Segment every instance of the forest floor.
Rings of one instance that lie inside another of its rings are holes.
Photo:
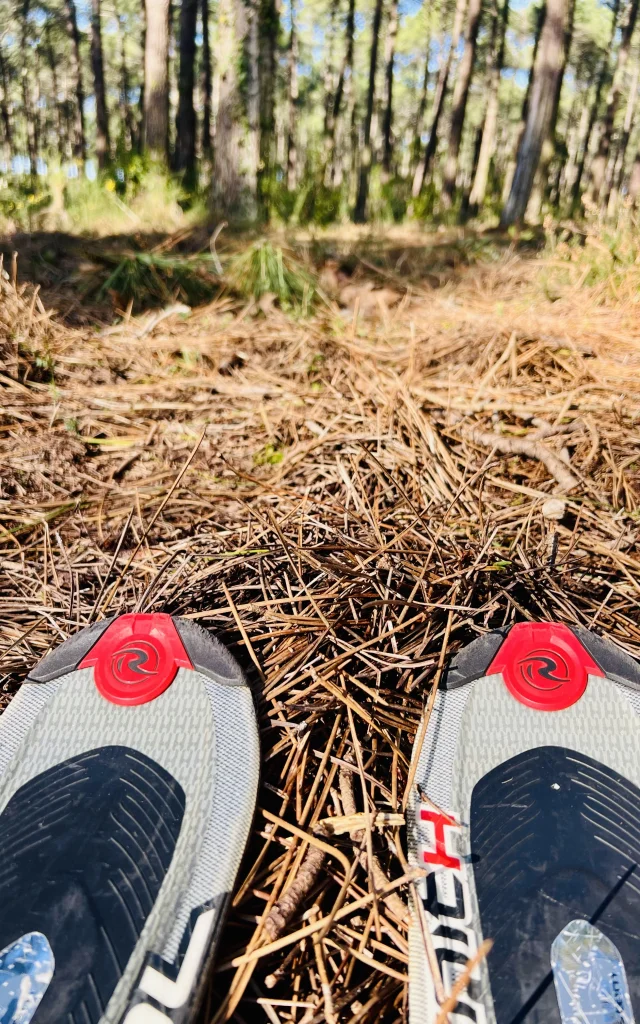
[[[91,620],[119,611],[162,610],[192,617],[218,634],[244,666],[257,698],[262,741],[262,777],[257,814],[203,1020],[256,1020],[308,1022],[406,1020],[408,866],[403,822],[413,738],[444,658],[488,628],[523,619],[553,618],[601,629],[631,653],[640,653],[640,327],[636,264],[599,272],[565,252],[517,253],[507,241],[489,251],[483,238],[409,245],[406,237],[358,249],[356,274],[342,281],[337,263],[325,263],[321,277],[339,301],[326,300],[307,318],[286,315],[273,304],[242,301],[227,292],[192,311],[113,316],[102,308],[97,327],[55,278],[44,284],[49,312],[32,286],[13,281],[11,271],[0,280],[1,409],[0,430],[0,654],[5,700],[48,649]],[[344,906],[334,906],[346,872],[350,873]]]

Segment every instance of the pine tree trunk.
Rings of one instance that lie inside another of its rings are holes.
[[[75,135],[74,154],[80,161],[84,162],[86,158],[86,145],[84,107],[85,99],[80,48],[80,35],[77,22],[76,8],[74,0],[65,0],[65,18],[67,30],[71,44],[71,70],[75,85],[76,102],[75,111]]]
[[[296,19],[295,0],[291,0],[290,12],[291,22],[288,55],[288,114],[287,137],[287,187],[291,192],[297,187],[297,162],[296,127],[297,107],[299,94],[298,89],[298,40],[296,28]]]
[[[439,123],[443,112],[453,56],[458,46],[466,9],[467,0],[456,0],[456,5],[450,43],[447,54],[440,66],[432,108],[428,139],[423,160],[418,166],[413,181],[412,194],[415,199],[420,193],[429,173],[431,164],[437,148]]]
[[[568,13],[567,0],[547,0],[545,20],[542,28],[534,70],[526,122],[518,154],[517,163],[509,197],[502,213],[501,224],[504,228],[523,220],[529,201],[545,138],[548,134],[552,119],[558,81],[562,68],[564,42]]]
[[[429,65],[431,45],[431,25],[429,19],[429,25],[427,35],[427,41],[425,51],[425,59],[422,85],[414,122],[413,135],[411,146],[410,169],[413,176],[420,160],[422,128],[426,109],[430,76],[429,71]]]
[[[457,72],[453,96],[448,147],[444,173],[442,198],[445,207],[450,207],[454,198],[458,166],[458,161],[470,85],[474,68],[478,34],[482,10],[482,0],[470,0],[469,5],[464,50]]]
[[[502,197],[503,203],[506,203],[510,193],[517,162],[520,147],[526,123],[537,55],[542,30],[546,16],[546,0],[543,0],[541,7],[536,10],[536,25],[532,60],[525,95],[522,106],[519,124],[513,134],[514,142],[512,149],[512,156],[508,163],[505,176]]]
[[[398,29],[398,12],[399,0],[391,0],[385,47],[385,79],[386,101],[383,124],[383,168],[386,175],[390,175],[393,151],[392,131],[393,127],[393,86],[396,40]]]
[[[258,9],[259,57],[259,122],[257,188],[257,197],[259,212],[264,219],[269,219],[269,188],[264,186],[270,182],[273,160],[273,148],[275,140],[275,94],[277,71],[277,50],[279,30],[279,19],[278,0],[260,0]]]
[[[91,0],[91,62],[93,75],[96,116],[96,152],[99,168],[104,168],[110,160],[110,148],[109,121],[106,100],[101,22],[101,0]]]
[[[2,89],[0,97],[0,109],[4,130],[4,140],[8,149],[7,156],[10,156],[13,149],[13,126],[11,118],[9,102],[9,89],[6,63],[0,47],[0,82]]]
[[[563,82],[572,42],[576,3],[576,0],[568,0],[569,6],[567,28],[565,32],[561,67],[556,86],[552,114],[547,137],[543,143],[540,162],[526,213],[527,219],[534,223],[539,223],[541,216],[542,206],[544,197],[549,195],[551,186],[550,179],[550,172],[551,164],[555,156],[557,147],[556,132]]]
[[[584,138],[584,142],[572,189],[572,207],[576,207],[580,199],[581,185],[590,148],[591,141],[597,118],[602,93],[606,79],[607,71],[607,62],[605,57],[602,64],[601,70],[597,80],[588,123]]]
[[[611,86],[607,99],[607,104],[597,152],[591,167],[591,179],[589,191],[591,197],[596,204],[601,197],[614,129],[615,119],[619,103],[634,30],[638,12],[638,0],[630,0],[618,50],[615,69]]]
[[[253,185],[254,190],[251,194],[255,199],[255,175],[252,183],[247,172],[247,146],[250,142],[245,97],[241,89],[240,73],[249,26],[246,7],[242,0],[218,0],[218,41],[216,53],[216,68],[218,103],[214,152],[213,181],[213,193],[214,201],[220,213],[230,216],[237,215],[240,211],[245,191]]]
[[[205,159],[210,159],[212,148],[212,80],[209,11],[209,0],[202,0],[201,5],[202,39],[202,82],[201,86],[203,102],[201,142],[202,153]]]
[[[329,155],[325,176],[328,184],[332,182],[335,176],[337,163],[336,142],[336,133],[344,99],[348,100],[351,94],[352,81],[355,25],[355,0],[349,0],[345,31],[346,39],[344,56],[340,71],[332,108],[329,120],[327,138],[327,151]],[[349,111],[349,102],[344,105]]]
[[[493,44],[491,49],[492,55],[487,84],[488,100],[482,132],[482,137],[473,184],[469,199],[471,215],[475,215],[484,202],[491,163],[495,149],[499,107],[499,89],[502,70],[504,63],[505,45],[509,16],[509,0],[503,0],[502,12],[495,11],[494,18]]]
[[[144,135],[145,147],[153,161],[166,165],[168,161],[168,69],[169,43],[169,0],[145,0],[146,21],[144,61]]]
[[[354,223],[365,223],[369,184],[369,178],[372,161],[371,136],[371,131],[375,97],[375,87],[378,59],[379,38],[383,7],[383,0],[375,0],[372,29],[366,111],[363,129],[363,146],[354,216]]]
[[[640,65],[636,62],[633,72],[630,86],[622,133],[617,148],[613,163],[607,208],[608,217],[613,217],[617,204],[624,171],[625,160],[633,124],[638,95],[638,85],[640,73]]]
[[[133,149],[136,138],[136,128],[134,115],[129,102],[130,88],[130,78],[126,52],[126,43],[127,29],[126,16],[116,10],[116,17],[118,25],[120,46],[120,105],[121,137],[127,149]]]
[[[336,22],[340,0],[331,0],[329,12],[329,23],[327,37],[326,56],[323,75],[323,87],[324,95],[323,108],[324,112],[323,129],[323,137],[325,144],[330,132],[330,124],[333,106],[333,100],[336,88],[334,63],[336,34]]]
[[[195,183],[196,167],[196,117],[194,105],[196,34],[198,7],[198,0],[181,0],[180,13],[179,46],[178,101],[176,119],[176,136],[175,165],[177,170],[184,172],[186,185],[191,186]]]

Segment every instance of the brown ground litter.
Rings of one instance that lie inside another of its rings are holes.
[[[218,634],[244,666],[259,704],[263,766],[258,812],[203,1021],[364,1022],[406,1020],[408,867],[401,818],[413,742],[434,677],[445,656],[482,632],[517,620],[552,618],[602,630],[631,654],[640,652],[638,523],[640,379],[640,333],[633,300],[566,288],[560,297],[545,298],[540,263],[507,256],[492,266],[470,268],[441,289],[419,288],[391,309],[381,302],[368,318],[327,308],[298,323],[275,309],[253,318],[229,298],[155,324],[132,319],[109,331],[68,330],[45,312],[31,290],[0,281],[1,411],[0,425],[1,669],[6,700],[36,661],[68,634],[109,612],[162,610],[192,617]],[[567,471],[563,489],[548,468],[559,463]],[[325,819],[346,816],[346,826],[330,830]]]

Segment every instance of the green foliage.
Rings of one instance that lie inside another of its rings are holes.
[[[284,310],[299,312],[304,315],[310,310],[316,295],[316,285],[314,276],[293,254],[290,249],[275,246],[266,239],[260,239],[232,258],[225,273],[225,277],[233,290],[243,296],[258,299],[267,294],[274,295]]]
[[[264,447],[254,454],[253,459],[254,465],[258,466],[269,465],[276,465],[283,461],[284,454],[272,443],[268,443]]]
[[[47,207],[51,201],[51,193],[40,178],[36,183],[28,176],[10,177],[0,179],[0,216],[23,230],[29,230],[32,225],[32,218]]]
[[[410,211],[414,219],[420,221],[427,221],[432,220],[438,199],[438,191],[434,182],[430,181],[423,188],[419,196],[411,200]]]
[[[343,203],[343,193],[341,189],[326,186],[321,179],[309,176],[305,177],[296,189],[289,190],[284,179],[280,180],[275,176],[271,176],[262,182],[263,197],[271,213],[283,224],[293,223],[302,226],[314,225],[324,227],[340,219]]]
[[[194,305],[211,298],[221,283],[216,273],[214,258],[207,254],[185,257],[145,252],[125,254],[101,253],[100,260],[113,268],[96,290],[99,299],[113,292],[125,303],[132,299],[137,308],[178,300]]]
[[[180,182],[163,171],[148,165],[141,157],[132,157],[125,168],[112,167],[92,182],[83,177],[68,183],[65,189],[65,210],[71,228],[83,234],[100,235],[128,233],[135,231],[170,231],[189,226],[204,217],[204,203],[197,197],[189,196]],[[189,207],[187,214],[184,207]]]

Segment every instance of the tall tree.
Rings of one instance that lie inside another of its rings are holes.
[[[326,164],[327,170],[326,175],[330,180],[326,183],[331,183],[335,174],[336,162],[336,133],[344,99],[348,100],[351,90],[353,66],[355,23],[355,0],[349,0],[345,28],[345,48],[332,107],[327,124],[326,147],[327,155]],[[345,104],[348,110],[349,103]]]
[[[371,130],[375,96],[375,87],[378,58],[379,39],[383,8],[383,0],[375,0],[372,28],[366,108],[363,129],[363,148],[361,159],[356,202],[354,212],[354,222],[363,224],[366,220],[366,213],[369,185],[369,178],[372,161]]]
[[[96,153],[99,167],[104,169],[110,158],[110,144],[109,121],[106,98],[101,20],[101,0],[91,0],[91,43],[90,47],[93,78],[96,115]]]
[[[219,211],[229,216],[234,216],[240,212],[244,193],[247,189],[247,141],[248,131],[246,90],[241,89],[240,69],[245,60],[245,46],[248,30],[247,10],[243,0],[218,0],[218,43],[216,53],[216,67],[218,99],[213,174],[213,200]]]
[[[607,211],[609,216],[613,216],[616,207],[623,176],[626,156],[634,120],[638,94],[638,88],[640,73],[640,64],[636,61],[632,74],[622,131],[616,147],[616,151],[611,161],[611,172],[608,184],[608,204]]]
[[[290,9],[291,24],[288,51],[288,79],[287,140],[287,188],[293,192],[297,184],[297,146],[296,142],[297,130],[296,123],[299,94],[298,83],[298,37],[297,33],[295,0],[291,0]]]
[[[275,111],[278,41],[280,24],[279,15],[279,0],[260,0],[258,8],[259,50],[259,79],[258,83],[259,101],[259,134],[257,179],[258,187],[257,196],[261,215],[267,219],[269,215],[269,189],[265,186],[270,180],[273,158],[273,148],[275,136]]]
[[[454,18],[448,50],[441,62],[433,100],[429,129],[429,135],[422,162],[418,164],[414,177],[412,187],[412,194],[415,199],[421,192],[423,185],[429,174],[432,161],[437,150],[439,124],[444,108],[450,72],[453,58],[458,46],[466,9],[467,0],[456,0]]]
[[[71,45],[71,71],[75,84],[76,103],[75,108],[75,134],[74,155],[83,162],[86,158],[85,114],[84,109],[85,99],[80,46],[80,34],[77,19],[76,9],[74,0],[65,0],[65,18],[67,30]]]
[[[429,67],[431,48],[431,7],[429,10],[423,74],[420,95],[414,119],[410,161],[410,169],[413,174],[420,160],[422,131],[427,102],[430,77]]]
[[[393,92],[396,43],[398,28],[398,14],[399,0],[391,0],[385,46],[385,90],[386,94],[383,127],[383,168],[386,175],[390,175],[392,162],[393,146],[392,130],[393,126]]]
[[[502,213],[501,224],[505,228],[524,219],[540,158],[543,144],[548,133],[552,118],[559,74],[561,73],[568,12],[567,0],[548,0],[535,62],[526,122],[518,153],[517,162],[509,196]]]
[[[487,103],[473,185],[469,199],[470,214],[475,215],[485,198],[491,162],[495,150],[499,105],[499,88],[504,61],[506,34],[509,17],[509,0],[503,0],[500,12],[495,7],[492,25],[492,36],[490,54],[490,61],[487,78]]]
[[[575,206],[579,202],[583,177],[591,141],[598,115],[602,93],[606,84],[609,66],[609,56],[613,46],[618,27],[618,19],[620,0],[614,0],[610,33],[607,47],[603,52],[598,73],[596,79],[596,84],[587,127],[585,134],[580,157],[573,183],[572,194],[572,205]]]
[[[168,66],[169,44],[169,0],[145,0],[146,25],[144,43],[144,145],[153,160],[166,165],[168,158]]]
[[[180,13],[179,46],[178,101],[176,117],[176,134],[175,165],[177,170],[184,172],[186,185],[195,185],[196,165],[196,117],[194,103],[196,41],[196,31],[199,0],[181,0]]]
[[[469,4],[464,49],[457,73],[453,96],[448,148],[443,181],[443,200],[446,207],[451,205],[455,189],[458,165],[458,160],[470,85],[475,62],[478,34],[482,11],[482,0],[469,0]]]
[[[621,42],[618,48],[615,68],[613,78],[607,99],[607,103],[598,145],[598,149],[591,166],[591,179],[589,191],[594,203],[600,199],[613,137],[616,115],[622,91],[625,72],[638,13],[638,0],[629,0],[622,28]]]
[[[212,147],[212,77],[209,16],[209,0],[201,0],[202,48],[202,69],[201,76],[202,82],[201,86],[202,96],[202,120],[201,145],[203,156],[210,160]]]
[[[576,0],[568,0],[568,9],[567,26],[564,34],[563,49],[560,71],[557,79],[551,117],[547,136],[543,143],[541,157],[532,192],[527,209],[527,218],[534,222],[539,222],[544,196],[549,196],[551,188],[550,173],[551,164],[556,154],[558,143],[556,135],[557,123],[560,107],[560,102],[565,73],[572,43],[576,5]]]

